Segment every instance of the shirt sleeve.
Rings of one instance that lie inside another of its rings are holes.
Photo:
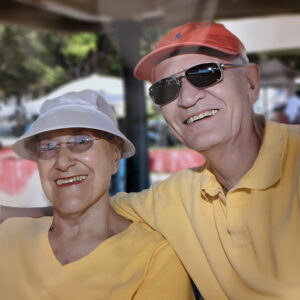
[[[136,300],[163,300],[167,299],[182,300],[190,300],[195,299],[190,279],[176,254],[169,244],[166,241],[158,247],[152,256],[149,265],[145,278],[139,287],[133,299]]]
[[[183,195],[183,185],[182,180],[189,181],[188,174],[186,170],[185,172],[179,172],[163,181],[152,184],[150,188],[137,193],[120,193],[111,198],[111,205],[117,213],[135,222],[146,223],[154,229],[163,233],[163,229],[170,225],[168,221],[170,217],[174,217],[179,206],[182,206],[180,202]]]
[[[111,198],[111,204],[115,211],[122,216],[135,222],[146,223],[156,230],[158,230],[157,222],[157,218],[160,218],[156,211],[158,208],[156,204],[161,200],[166,202],[167,198],[167,195],[163,196],[160,192],[157,185],[153,184],[150,188],[137,193],[126,193],[122,192]]]

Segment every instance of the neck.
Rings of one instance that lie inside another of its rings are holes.
[[[124,219],[116,214],[110,205],[108,197],[102,198],[96,203],[84,212],[76,214],[68,214],[60,212],[54,208],[53,219],[53,223],[49,232],[49,242],[56,257],[62,265],[75,261],[87,255],[96,248],[104,241],[110,237],[126,229],[129,225],[130,221]]]
[[[96,203],[84,211],[76,213],[68,213],[62,212],[54,208],[53,215],[53,223],[51,227],[51,235],[62,235],[72,237],[83,235],[93,235],[110,236],[108,217],[112,209],[109,203],[108,196],[102,198]]]
[[[225,193],[229,190],[233,188],[240,180],[249,170],[251,168],[257,157],[261,146],[262,139],[261,134],[255,130],[251,130],[251,134],[240,137],[223,145],[219,145],[203,153],[206,158],[208,163],[208,167],[216,177],[219,182],[222,186]]]

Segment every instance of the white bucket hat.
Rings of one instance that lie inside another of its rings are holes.
[[[102,96],[96,91],[87,89],[79,92],[70,92],[53,99],[46,100],[41,107],[39,116],[32,124],[28,131],[23,134],[12,146],[13,150],[21,157],[30,160],[34,160],[30,152],[25,146],[28,141],[34,136],[44,132],[60,129],[71,128],[85,128],[98,130],[108,132],[121,138],[123,141],[122,157],[127,158],[133,156],[135,152],[135,146],[119,131],[115,114],[112,108]]]

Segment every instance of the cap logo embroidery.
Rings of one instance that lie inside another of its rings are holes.
[[[183,36],[179,33],[177,35],[176,33],[175,39],[179,39]]]

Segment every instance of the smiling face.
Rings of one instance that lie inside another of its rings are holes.
[[[85,211],[96,203],[101,199],[108,200],[110,179],[112,174],[116,173],[121,155],[118,147],[104,139],[100,138],[95,140],[90,148],[84,152],[74,153],[68,148],[66,144],[62,144],[56,156],[47,159],[37,158],[37,162],[42,185],[45,194],[56,210],[66,214],[79,214]],[[97,138],[96,132],[88,129],[62,129],[45,133],[40,135],[40,141],[43,145],[48,144],[50,140],[59,143],[64,143],[68,141],[72,138],[79,135],[87,135]]]
[[[234,68],[226,68],[223,72],[223,80],[220,82],[207,88],[200,89],[195,87],[185,78],[181,79],[182,86],[177,99],[161,107],[162,114],[175,136],[183,143],[187,146],[199,152],[205,152],[217,146],[223,145],[230,142],[253,133],[253,125],[252,120],[253,108],[253,103],[258,99],[259,85],[259,75],[257,67],[253,64],[247,64],[246,66]],[[164,60],[156,66],[155,73],[155,82],[167,77],[184,75],[184,71],[191,67],[203,63],[213,62],[226,63],[235,63],[235,62],[206,55],[200,54],[183,54],[168,58]]]

